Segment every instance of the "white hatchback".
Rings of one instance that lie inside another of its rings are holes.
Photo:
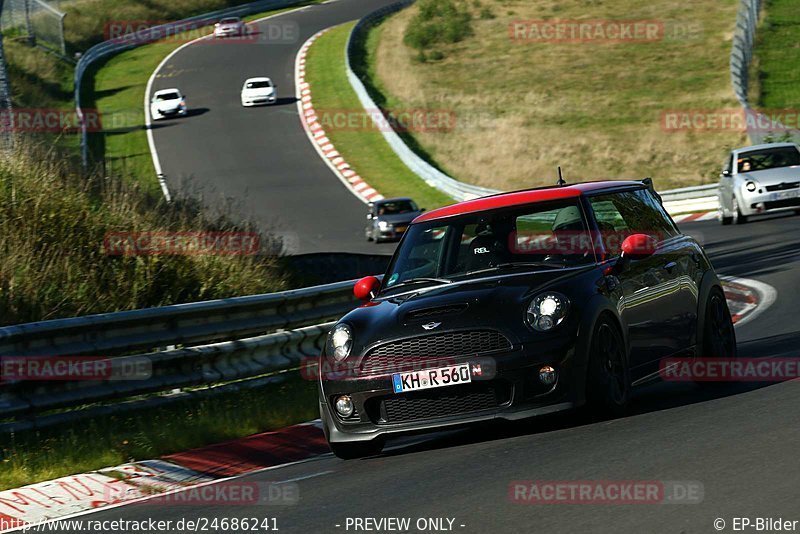
[[[214,27],[214,36],[219,38],[224,37],[237,36],[241,36],[245,34],[245,23],[238,17],[227,17],[220,20]]]
[[[252,106],[273,104],[277,102],[277,87],[269,77],[256,77],[245,80],[241,92],[241,102],[242,106],[248,107]]]
[[[178,88],[172,88],[156,91],[153,95],[150,106],[151,116],[153,120],[163,119],[180,116],[185,116],[187,112],[185,97]]]

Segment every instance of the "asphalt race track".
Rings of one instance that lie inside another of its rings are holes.
[[[276,517],[281,533],[312,533],[345,532],[346,517],[453,517],[455,532],[587,532],[698,533],[715,532],[713,520],[723,518],[730,532],[733,516],[799,519],[796,483],[800,475],[797,445],[800,434],[800,383],[749,384],[703,389],[691,384],[660,383],[638,390],[631,415],[604,423],[586,423],[573,416],[555,416],[519,425],[490,426],[391,443],[381,457],[345,462],[330,455],[245,477],[245,481],[268,482],[295,481],[299,486],[300,503],[289,507],[239,506],[169,506],[138,503],[81,517],[96,520],[126,519],[131,520],[230,517]],[[796,314],[796,296],[800,288],[798,216],[764,219],[742,226],[721,227],[713,222],[688,224],[683,230],[702,240],[720,274],[753,278],[774,286],[779,294],[773,306],[737,330],[740,357],[795,356],[800,343],[800,329]],[[701,504],[571,505],[514,504],[508,500],[509,482],[517,480],[569,481],[580,480],[695,481],[702,484],[704,497]]]
[[[159,121],[153,125],[154,139],[169,189],[173,193],[202,194],[207,202],[229,205],[236,215],[250,219],[282,236],[288,253],[343,252],[390,254],[396,245],[368,243],[364,236],[366,206],[345,187],[321,159],[309,141],[298,118],[294,77],[295,56],[304,42],[319,30],[356,19],[393,1],[389,0],[337,0],[284,14],[256,25],[258,36],[267,35],[267,40],[255,39],[250,42],[237,42],[231,39],[205,39],[183,48],[158,73],[152,91],[175,87],[187,94],[188,117]],[[279,103],[270,107],[244,108],[240,105],[240,91],[245,78],[269,75],[278,86]],[[276,28],[286,29],[275,35]]]

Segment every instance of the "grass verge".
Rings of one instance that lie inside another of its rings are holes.
[[[82,422],[80,427],[61,427],[1,438],[2,461],[0,465],[0,491],[68,475],[122,464],[131,461],[151,459],[168,454],[280,428],[318,417],[317,394],[314,382],[302,379],[296,375],[282,382],[254,390],[225,394],[210,399],[192,400],[145,411],[138,415],[111,416]]]
[[[787,109],[796,109],[800,104],[800,51],[800,11],[795,0],[769,0],[766,5],[766,16],[759,30],[755,52],[759,67],[758,78],[760,92],[758,100],[759,107],[772,110]]]
[[[422,207],[431,208],[453,203],[450,197],[429,186],[408,168],[396,155],[378,130],[374,128],[369,120],[361,121],[366,117],[363,108],[347,78],[345,66],[345,45],[355,23],[348,23],[333,29],[319,38],[309,50],[306,66],[307,80],[311,86],[314,105],[318,115],[358,117],[360,124],[369,126],[354,128],[338,128],[327,126],[325,130],[328,137],[352,168],[368,183],[386,197],[401,196],[412,196]]]
[[[85,92],[85,107],[97,109],[104,122],[104,131],[93,135],[91,142],[95,159],[105,161],[107,173],[130,177],[142,184],[153,194],[161,194],[155,175],[146,134],[143,104],[147,82],[163,58],[183,44],[180,33],[169,40],[143,45],[132,50],[123,52],[98,65],[95,71],[86,76],[94,83],[88,83]],[[292,7],[255,14],[244,18],[247,22],[321,1],[313,0]]]
[[[376,44],[371,59],[372,84],[389,108],[449,109],[457,118],[457,126],[452,132],[413,132],[413,137],[435,163],[457,179],[504,190],[555,183],[556,166],[563,165],[568,181],[653,176],[659,189],[714,182],[727,150],[746,142],[745,133],[731,130],[709,131],[664,128],[662,119],[666,111],[720,110],[739,109],[730,86],[728,64],[737,4],[736,0],[699,0],[690,4],[676,0],[586,2],[582,0],[454,0],[459,10],[471,12],[470,29],[449,39],[408,40],[409,30],[422,9],[454,3],[421,2],[387,20],[372,31]],[[539,40],[529,31],[514,39],[513,24],[523,21],[523,28],[538,28],[529,21],[620,21],[655,21],[662,28],[655,41],[614,39],[573,42]],[[409,41],[416,45],[431,43],[423,50],[407,46]]]

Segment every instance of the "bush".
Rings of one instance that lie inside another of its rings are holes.
[[[449,44],[461,41],[472,34],[472,16],[463,4],[454,0],[421,0],[418,5],[418,10],[405,31],[404,42],[409,46],[418,50],[426,50],[437,44]]]
[[[226,215],[211,216],[190,198],[169,203],[152,198],[124,180],[84,176],[63,159],[39,147],[21,147],[11,156],[0,158],[0,324],[10,324],[267,292],[284,289],[284,278],[277,265],[277,259],[270,253],[254,255],[109,255],[104,248],[104,239],[109,232],[254,232],[253,228],[232,223]],[[261,236],[261,251],[271,243],[268,236]]]

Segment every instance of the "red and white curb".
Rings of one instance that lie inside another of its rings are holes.
[[[168,456],[161,459],[137,462],[87,473],[74,475],[0,492],[0,533],[30,529],[34,526],[87,514],[102,508],[106,509],[160,498],[169,505],[182,501],[180,496],[168,500],[168,496],[191,492],[186,498],[199,505],[214,504],[214,499],[220,499],[218,490],[205,492],[200,489],[243,475],[268,470],[313,458],[329,451],[319,421],[315,421]]]
[[[771,306],[777,298],[777,292],[774,287],[756,280],[732,277],[722,276],[720,277],[725,295],[734,323],[739,326],[751,321]]]
[[[717,214],[716,210],[711,212],[705,212],[686,214],[676,215],[672,216],[675,223],[683,223],[705,221],[717,220]]]
[[[295,75],[296,95],[299,115],[304,128],[309,139],[323,160],[332,171],[355,196],[366,203],[372,202],[385,198],[372,187],[349,165],[345,159],[336,149],[328,137],[319,119],[312,100],[312,88],[306,80],[306,57],[309,49],[317,38],[329,30],[325,29],[310,37],[302,46],[296,58]]]

